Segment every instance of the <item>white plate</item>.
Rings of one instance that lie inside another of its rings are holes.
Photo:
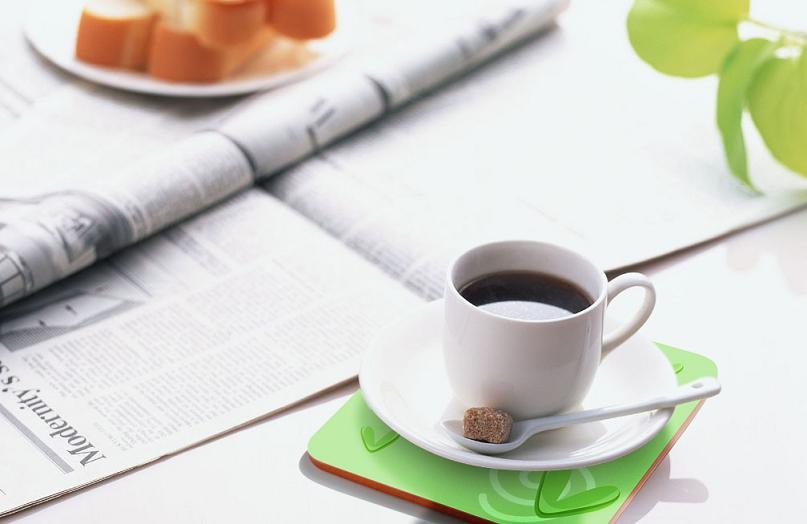
[[[464,408],[453,399],[445,375],[441,345],[443,314],[443,304],[441,300],[426,305],[409,317],[385,331],[374,343],[365,355],[359,377],[364,398],[370,408],[391,428],[417,446],[447,459],[475,466],[507,470],[540,471],[579,468],[609,461],[630,453],[649,441],[665,426],[674,410],[670,409],[570,427],[537,435],[520,448],[507,454],[491,456],[477,454],[454,443],[438,425],[442,419],[461,419]],[[615,350],[603,362],[590,392],[582,406],[588,408],[643,399],[673,390],[677,385],[675,373],[663,353],[640,333]]]
[[[97,66],[79,61],[74,54],[78,24],[85,0],[26,0],[31,3],[25,26],[25,33],[32,46],[42,55],[56,65],[67,71],[92,82],[128,91],[165,96],[192,97],[218,97],[244,94],[276,87],[303,79],[332,64],[348,51],[349,17],[343,14],[345,2],[337,2],[338,23],[335,32],[325,38],[308,42],[305,49],[287,40],[268,44],[266,50],[249,62],[236,74],[219,82],[206,84],[176,83],[159,80],[143,72]],[[312,57],[303,64],[281,68],[276,65],[279,57],[289,57],[303,52]]]

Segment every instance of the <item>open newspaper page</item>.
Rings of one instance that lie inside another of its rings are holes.
[[[352,377],[357,373],[359,356],[376,330],[421,300],[398,283],[264,191],[253,189],[224,202],[206,213],[125,250],[68,279],[4,309],[0,330],[0,459],[0,515],[165,456],[252,421]]]
[[[11,111],[0,133],[0,153],[11,166],[0,213],[0,290],[0,437],[0,460],[7,473],[0,482],[0,514],[8,513],[178,451],[287,406],[356,374],[359,354],[376,331],[420,299],[310,221],[262,190],[247,190],[257,174],[284,167],[455,74],[475,65],[548,24],[564,2],[539,1],[502,9],[482,19],[460,20],[459,31],[429,42],[426,54],[400,55],[401,71],[422,70],[383,87],[363,69],[347,69],[323,76],[303,94],[325,94],[302,105],[283,106],[285,92],[260,95],[223,127],[218,122],[237,102],[165,101],[93,88],[55,75],[51,86]],[[277,156],[242,149],[257,140],[277,146]],[[165,227],[230,196],[226,202],[160,234]],[[291,108],[285,119],[273,120],[257,109]],[[47,286],[92,264],[69,279]],[[389,74],[391,64],[374,65]]]
[[[70,82],[69,76],[60,73],[57,69],[47,66],[28,44],[22,32],[28,8],[27,2],[6,2],[3,6],[3,15],[0,19],[0,130],[14,124],[22,114],[28,111],[35,102]]]
[[[633,55],[623,25],[629,2],[575,1],[559,20],[559,28],[529,42],[428,97],[418,101],[268,182],[268,190],[425,297],[440,296],[447,259],[470,244],[492,239],[531,238],[560,242],[588,252],[607,269],[616,269],[659,256],[796,209],[807,201],[802,184],[773,161],[751,129],[747,134],[752,177],[768,192],[763,197],[746,191],[728,173],[714,120],[714,79],[682,81],[660,75]]]
[[[3,95],[18,94],[14,104],[1,102],[7,114],[0,130],[0,156],[11,169],[0,197],[0,305],[9,304],[251,185],[256,174],[269,175],[286,167],[414,97],[479,64],[546,27],[566,5],[566,0],[483,1],[479,2],[444,2],[439,9],[424,2],[385,12],[392,2],[364,2],[364,29],[355,28],[359,52],[334,70],[302,84],[244,100],[209,101],[158,99],[112,91],[57,77],[49,88],[31,95],[11,80],[2,80]],[[0,80],[14,75],[14,68],[0,69]],[[29,70],[42,66],[34,56],[28,56]],[[12,37],[18,46],[22,36],[19,27]],[[223,124],[222,118],[235,108],[239,110]]]

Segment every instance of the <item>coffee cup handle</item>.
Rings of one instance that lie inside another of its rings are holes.
[[[620,293],[632,287],[641,287],[645,289],[644,300],[639,310],[632,319],[624,325],[603,336],[602,351],[603,356],[624,342],[639,330],[649,318],[655,306],[656,296],[654,285],[646,276],[640,273],[627,273],[619,276],[610,281],[607,287],[607,306]]]

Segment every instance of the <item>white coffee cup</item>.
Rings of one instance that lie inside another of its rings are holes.
[[[648,319],[655,305],[655,288],[646,276],[638,273],[623,274],[608,282],[604,272],[582,255],[556,245],[534,241],[505,241],[481,245],[462,254],[449,267],[445,294],[444,355],[449,382],[457,399],[467,407],[492,407],[504,409],[518,419],[542,416],[567,410],[579,404],[588,392],[603,356],[633,335]],[[593,304],[580,312],[549,320],[524,320],[504,317],[479,308],[459,294],[463,286],[482,276],[503,271],[534,271],[550,275],[573,283],[593,299]],[[621,292],[636,285],[645,289],[643,303],[633,319],[614,331],[604,334],[605,313],[608,302]]]

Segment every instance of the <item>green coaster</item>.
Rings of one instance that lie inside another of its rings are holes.
[[[364,402],[361,392],[357,392],[309,441],[308,454],[314,464],[324,470],[396,496],[467,520],[485,522],[529,523],[546,521],[595,523],[616,520],[691,421],[702,402],[693,402],[677,407],[669,422],[653,440],[629,455],[605,464],[567,471],[536,472],[497,471],[455,463],[424,451],[401,438],[376,417]],[[718,373],[715,364],[704,356],[657,344],[670,361],[681,384]]]

